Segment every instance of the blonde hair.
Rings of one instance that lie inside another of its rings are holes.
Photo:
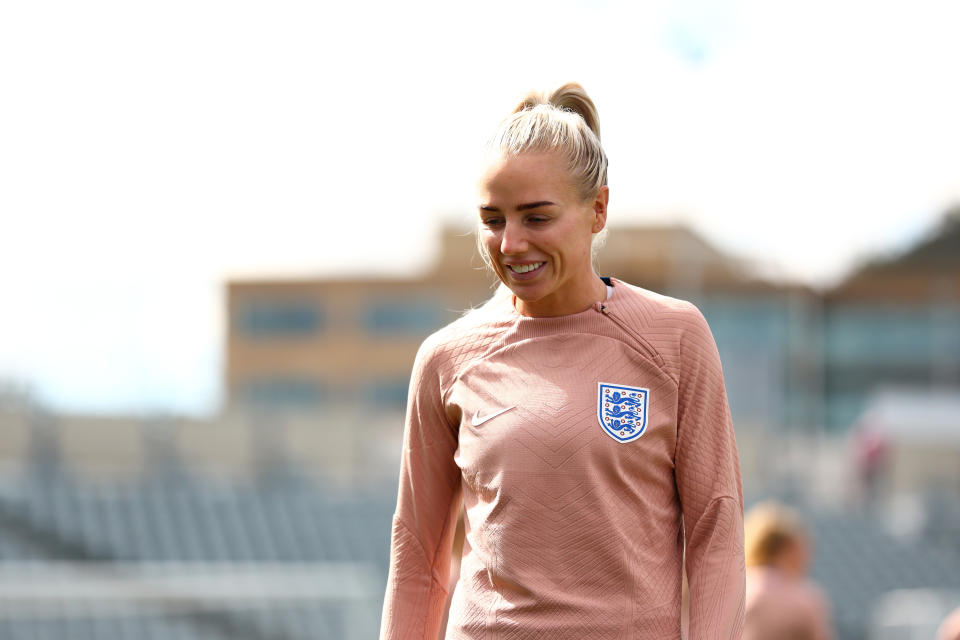
[[[601,187],[606,185],[608,160],[600,142],[599,119],[596,106],[580,84],[568,83],[549,93],[534,91],[528,93],[514,109],[512,114],[504,120],[488,143],[488,150],[503,155],[517,155],[528,152],[560,152],[567,161],[573,181],[584,201],[594,197]]]
[[[567,83],[551,92],[533,91],[527,93],[515,107],[511,115],[501,122],[498,128],[487,144],[487,151],[502,156],[515,156],[524,153],[558,152],[566,159],[572,181],[581,198],[586,201],[596,196],[600,189],[607,184],[608,160],[600,141],[599,116],[595,105],[580,83]],[[606,228],[594,235],[591,247],[591,257],[595,267],[598,251],[605,241],[607,232]],[[490,259],[478,233],[476,246],[485,265],[492,270]]]
[[[744,521],[745,549],[746,566],[766,566],[774,564],[785,549],[794,544],[808,539],[808,534],[798,513],[792,509],[774,502],[764,502],[756,504],[747,514]]]

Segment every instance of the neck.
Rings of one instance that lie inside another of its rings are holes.
[[[555,296],[535,301],[525,301],[514,295],[513,302],[515,309],[522,315],[529,317],[554,317],[574,314],[587,310],[594,304],[606,300],[607,294],[606,284],[596,274],[592,273],[587,286],[578,291],[578,296],[565,296],[559,299]]]

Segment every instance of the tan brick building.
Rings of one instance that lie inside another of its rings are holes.
[[[443,232],[439,259],[429,271],[414,279],[365,278],[267,279],[228,283],[228,334],[226,377],[228,405],[246,404],[305,408],[320,404],[359,403],[372,409],[402,405],[414,356],[422,338],[490,297],[496,281],[482,266],[471,231],[447,228]],[[771,285],[748,278],[737,263],[682,226],[614,228],[599,255],[599,271],[648,288],[689,297],[703,291],[770,291]]]

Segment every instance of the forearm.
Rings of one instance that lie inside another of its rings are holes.
[[[447,582],[440,578],[448,574],[449,552],[428,553],[403,523],[395,519],[392,540],[391,558],[381,624],[380,640],[436,640],[440,632],[447,601]]]
[[[742,507],[735,497],[722,497],[713,500],[701,516],[693,530],[687,532],[687,567],[690,590],[690,638],[698,640],[715,638],[724,640],[741,637],[744,619],[745,579],[743,548]]]

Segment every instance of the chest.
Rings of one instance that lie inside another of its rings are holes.
[[[629,484],[663,478],[672,467],[676,440],[676,385],[672,379],[652,361],[623,342],[600,336],[572,336],[525,341],[496,352],[470,365],[460,374],[449,398],[461,415],[456,459],[466,483],[481,486],[516,484],[520,486],[546,478],[563,478],[563,485],[606,478]]]

